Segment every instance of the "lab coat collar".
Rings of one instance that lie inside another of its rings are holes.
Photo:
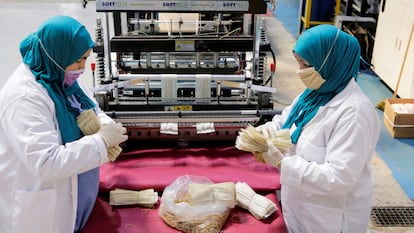
[[[340,92],[330,101],[324,106],[320,108],[331,107],[336,107],[339,105],[343,104],[343,103],[347,97],[351,95],[354,91],[355,92],[358,87],[356,82],[354,78],[352,79],[351,79],[345,88]]]

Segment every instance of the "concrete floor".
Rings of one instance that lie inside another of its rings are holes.
[[[104,18],[103,14],[95,12],[95,2],[90,2],[85,10],[81,7],[81,0],[0,0],[0,29],[2,33],[0,40],[2,54],[0,62],[0,66],[2,73],[0,77],[0,88],[8,77],[18,65],[22,61],[18,52],[19,43],[27,34],[33,31],[46,19],[55,15],[66,14],[74,17],[86,25],[91,34],[94,35],[95,20],[99,17]],[[291,53],[295,40],[292,31],[288,31],[280,21],[271,14],[268,14],[263,16],[268,26],[269,34],[274,51],[276,55],[277,65],[274,85],[278,91],[275,95],[275,108],[282,108],[290,103],[296,95],[302,91],[304,86],[296,75],[297,64]],[[375,153],[372,162],[374,189],[373,201],[375,206],[414,206],[413,202],[409,199],[399,184],[394,178],[391,171],[385,162]],[[376,227],[371,224],[367,233],[414,233],[414,228],[386,228]],[[92,84],[89,66],[87,66],[87,70],[80,80],[90,87]],[[94,61],[93,55],[88,62]]]

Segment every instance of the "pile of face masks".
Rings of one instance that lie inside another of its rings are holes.
[[[162,195],[159,211],[160,216],[166,224],[185,233],[201,232],[216,233],[221,232],[222,227],[225,223],[229,215],[230,209],[236,205],[234,184],[230,182],[215,184],[206,177],[187,175],[179,177],[172,183],[165,188]]]
[[[155,189],[147,189],[139,191],[120,189],[117,189],[110,191],[110,205],[116,205],[114,206],[123,205],[138,205],[150,208],[151,207],[158,202],[158,193],[153,190]]]
[[[195,232],[200,233],[219,233],[227,220],[231,209],[237,206],[247,210],[258,219],[264,219],[268,217],[277,210],[276,204],[264,196],[258,194],[247,184],[243,182],[230,182],[214,183],[206,177],[189,175],[185,175],[178,178],[171,184],[164,189],[159,210],[160,217],[170,226],[175,228],[185,233],[191,233]]]
[[[267,139],[271,141],[276,147],[278,149],[283,153],[285,152],[293,145],[290,137],[290,133],[288,129],[279,130],[274,133],[275,137],[270,139],[265,138],[263,134],[261,133],[254,127],[250,125],[244,129],[240,131],[238,136],[236,139],[236,147],[240,150],[251,152],[255,157],[258,161],[263,162],[262,153],[268,151]]]
[[[405,113],[413,114],[414,112],[414,104],[405,103],[399,104],[393,103],[391,106],[394,111],[394,112],[402,114]]]

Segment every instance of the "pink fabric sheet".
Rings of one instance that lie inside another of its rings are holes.
[[[121,188],[138,190],[142,189],[151,188],[161,191],[178,177],[184,175],[194,175],[205,176],[214,182],[241,181],[248,183],[251,187],[257,191],[271,190],[280,189],[280,177],[277,169],[262,163],[256,161],[254,157],[251,153],[241,151],[233,147],[214,147],[216,148],[164,149],[150,149],[133,151],[121,154],[116,162],[102,165],[100,171],[100,185],[101,191],[108,191],[117,188]]]
[[[136,206],[118,207],[111,207],[107,201],[101,197],[98,198],[93,211],[82,233],[155,233],[179,233],[180,231],[168,226],[159,216],[158,210],[159,204],[154,209],[142,208]],[[225,224],[222,229],[221,233],[287,233],[287,232],[279,207],[277,212],[264,220],[259,220],[254,217],[246,210],[236,207],[231,212]],[[265,195],[274,202],[278,203],[276,195],[274,193]]]
[[[266,196],[278,204],[275,190],[280,189],[280,177],[277,169],[256,161],[251,153],[241,151],[233,147],[216,147],[214,148],[197,148],[181,149],[177,148],[165,149],[147,149],[125,152],[114,162],[102,165],[100,171],[100,193],[90,218],[82,233],[109,232],[126,233],[130,232],[161,233],[179,232],[164,223],[158,214],[158,205],[153,209],[149,210],[135,206],[117,207],[111,207],[108,202],[108,191],[118,188],[133,190],[139,190],[153,188],[158,191],[161,197],[162,190],[180,176],[187,175],[205,176],[214,182],[245,182],[257,192]],[[266,220],[261,221],[256,219],[247,211],[236,207],[232,211],[221,233],[249,233],[260,232],[285,233],[286,229],[280,209]]]

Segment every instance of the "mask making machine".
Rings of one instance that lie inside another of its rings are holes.
[[[261,15],[266,13],[268,4],[275,6],[273,2],[262,0],[235,0],[227,1],[209,0],[205,1],[187,0],[162,1],[156,0],[96,0],[96,11],[104,13],[105,23],[99,18],[96,23],[96,46],[93,51],[96,53],[95,86],[95,96],[101,108],[110,116],[127,127],[130,141],[143,141],[164,144],[170,142],[181,147],[189,146],[201,141],[216,142],[228,141],[233,144],[240,129],[250,124],[256,124],[270,118],[279,111],[273,110],[272,96],[276,91],[272,84],[276,63],[275,57],[267,37],[267,27]]]
[[[167,224],[160,217],[161,204],[150,206],[131,205],[119,207],[110,205],[111,191],[116,189],[137,190],[153,189],[162,194],[175,178],[187,175],[205,177],[217,183],[243,181],[277,206],[274,213],[266,219],[258,219],[241,207],[232,208],[222,223],[220,232],[236,233],[241,232],[264,232],[287,233],[276,191],[281,187],[279,174],[276,168],[257,161],[250,152],[238,150],[234,145],[238,132],[249,124],[255,125],[272,118],[279,111],[273,109],[272,96],[276,91],[272,84],[276,61],[267,37],[267,29],[261,15],[266,13],[268,1],[260,0],[232,0],[228,1],[208,0],[204,1],[190,0],[161,1],[157,0],[96,0],[96,10],[105,14],[104,20],[97,19],[96,32],[96,61],[94,94],[101,108],[116,121],[122,123],[128,130],[129,138],[122,153],[116,161],[100,166],[99,193],[93,210],[82,232],[125,233],[133,231],[175,233],[178,229]],[[219,232],[204,228],[190,227],[192,232]],[[199,222],[198,216],[190,211],[187,215]],[[178,218],[179,225],[189,225],[185,220]],[[209,221],[200,221],[200,226],[210,226]],[[217,230],[217,222],[213,216],[213,222]]]

